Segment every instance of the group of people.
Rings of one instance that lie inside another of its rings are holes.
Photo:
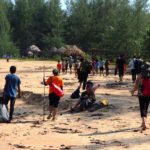
[[[74,58],[71,56],[68,57],[64,59],[63,57],[61,61],[59,59],[57,65],[57,70],[58,68],[59,72],[66,73],[68,72],[68,68],[71,74],[73,71],[74,68],[75,76],[77,76],[78,70],[80,66],[80,62],[81,63],[83,58]],[[91,70],[91,72],[94,74],[92,75],[97,74],[99,73],[101,77],[102,74],[104,77],[104,69],[105,71],[106,76],[110,75],[109,74],[109,67],[110,63],[108,59],[104,60],[101,57],[100,60],[98,59],[93,58],[91,61],[87,61],[90,66]]]
[[[133,58],[129,64],[131,67],[133,83],[134,82],[136,83],[131,91],[132,96],[137,89],[138,91],[138,95],[139,99],[140,109],[142,120],[142,130],[146,130],[146,121],[149,103],[150,101],[150,63],[144,63],[139,59],[138,59],[134,57]],[[95,91],[100,85],[101,84],[94,85],[92,81],[87,81],[88,75],[91,71],[92,69],[90,63],[85,59],[81,59],[77,74],[78,74],[79,86],[78,88],[80,89],[82,84],[83,91],[79,100],[76,104],[72,109],[72,111],[73,111],[78,108],[81,110],[86,110],[84,109],[90,108],[95,101],[96,100],[95,95]],[[16,67],[11,65],[10,70],[10,74],[6,75],[5,80],[6,80],[4,88],[4,92],[3,96],[4,98],[4,102],[8,109],[8,104],[10,100],[10,106],[9,123],[13,119],[13,115],[15,102],[18,91],[18,95],[20,98],[20,86],[21,82],[20,78],[16,75]],[[49,114],[47,118],[48,119],[52,118],[52,120],[55,120],[58,109],[58,105],[61,97],[56,93],[54,89],[52,89],[50,85],[53,83],[59,88],[63,91],[63,81],[61,77],[59,75],[60,71],[57,69],[52,70],[53,76],[49,77],[47,80],[43,79],[43,84],[46,85],[44,86],[49,85]],[[125,69],[125,65],[126,63],[123,57],[120,56],[116,61],[116,67],[121,81],[124,74]],[[136,65],[139,64],[137,65],[141,69],[136,70]],[[135,75],[134,68],[136,71],[136,76]]]
[[[129,67],[131,71],[132,78],[133,84],[136,80],[137,75],[141,72],[141,67],[143,63],[143,61],[139,55],[139,57],[133,56],[133,57],[129,62]]]
[[[64,73],[68,73],[68,68],[69,70],[71,75],[73,68],[73,66],[75,71],[76,69],[79,65],[79,60],[75,59],[74,60],[72,56],[70,56],[64,59],[63,57],[61,61],[59,59],[57,64],[57,68],[60,74],[60,72]]]

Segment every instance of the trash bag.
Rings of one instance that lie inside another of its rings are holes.
[[[0,104],[0,123],[8,123],[9,121],[9,114],[5,104]]]
[[[3,97],[0,97],[0,123],[8,123],[9,121],[9,114],[5,104],[4,101]]]
[[[73,99],[80,98],[80,89],[78,87],[71,95],[70,97]]]

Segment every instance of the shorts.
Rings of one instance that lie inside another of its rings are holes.
[[[103,71],[104,69],[104,67],[100,67],[100,71]]]
[[[53,106],[53,107],[57,108],[59,103],[60,97],[58,96],[53,92],[54,93],[50,93],[49,96],[49,106]]]
[[[78,77],[79,82],[83,82],[87,80],[88,76],[88,74],[84,72],[79,72]]]

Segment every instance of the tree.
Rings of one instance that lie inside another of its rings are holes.
[[[142,48],[145,55],[144,56],[149,59],[150,57],[150,26],[147,31],[147,33],[145,37],[144,36],[143,48]]]
[[[49,49],[53,47],[59,47],[63,45],[63,15],[63,11],[61,10],[60,1],[61,0],[48,0],[45,5],[44,11],[43,14],[43,33],[44,33],[42,41],[45,46],[43,46],[47,49]]]
[[[133,6],[133,12],[134,16],[133,25],[133,32],[134,38],[133,36],[134,42],[134,48],[135,48],[134,52],[138,53],[136,54],[141,54],[141,50],[143,43],[143,37],[145,36],[146,32],[147,26],[150,22],[150,18],[148,18],[148,13],[149,13],[147,9],[148,7],[148,0],[136,0]]]
[[[6,0],[1,0],[0,3],[0,38],[1,36],[0,41],[0,55],[8,54],[9,55],[17,53],[16,48],[13,43],[11,39],[11,29],[8,19],[7,15],[8,7],[7,7],[10,2]]]
[[[68,8],[67,17],[65,27],[65,35],[64,33],[66,43],[70,44],[74,44],[78,45],[83,48],[89,47],[89,41],[91,24],[92,22],[91,17],[91,13],[89,8],[89,4],[87,0],[79,0],[73,1],[74,0],[70,1],[70,4]]]

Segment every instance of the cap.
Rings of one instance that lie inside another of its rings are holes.
[[[53,69],[53,73],[54,75],[58,75],[58,70],[57,69]]]

